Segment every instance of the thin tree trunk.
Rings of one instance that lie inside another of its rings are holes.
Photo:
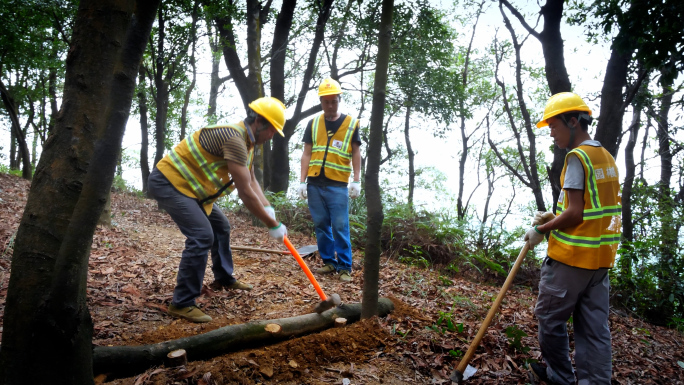
[[[301,87],[296,101],[292,118],[288,119],[283,131],[285,136],[281,137],[277,134],[272,141],[272,163],[271,182],[269,186],[269,190],[275,192],[287,191],[289,183],[290,168],[289,155],[289,142],[293,134],[298,123],[307,117],[321,111],[320,103],[302,112],[303,106],[318,59],[319,50],[325,35],[325,29],[330,16],[331,11],[334,0],[325,0],[317,5],[319,5],[314,37],[309,53],[307,64],[301,83]],[[284,83],[284,79],[274,79],[272,81]],[[279,97],[279,95],[272,93],[272,96]],[[273,47],[277,47],[275,40]]]
[[[11,128],[17,143],[19,151],[19,155],[22,165],[22,178],[29,180],[32,180],[32,170],[30,160],[30,156],[24,133],[22,131],[18,116],[18,111],[14,100],[2,81],[0,79],[0,95],[4,105],[9,115],[11,123]],[[18,168],[19,161],[14,164]]]
[[[198,0],[195,0],[193,6],[192,12],[191,33],[191,53],[190,62],[192,69],[192,78],[191,83],[186,90],[184,94],[184,98],[181,113],[181,123],[179,141],[185,139],[188,121],[187,116],[188,107],[190,102],[190,97],[195,87],[196,83],[197,68],[196,67],[196,49],[197,31],[198,9],[199,4]]]
[[[363,278],[364,276],[361,317],[365,319],[377,315],[379,280],[379,266],[381,251],[381,230],[384,217],[379,181],[379,175],[383,137],[383,125],[392,32],[392,17],[394,0],[383,0],[381,18],[378,37],[378,50],[376,62],[375,80],[370,123],[370,130],[368,152],[368,164],[365,177],[367,217],[367,238],[365,252]]]
[[[665,290],[671,290],[673,282],[670,272],[670,261],[676,258],[677,242],[677,233],[672,225],[673,221],[673,214],[675,209],[673,205],[674,202],[671,189],[672,167],[672,154],[669,136],[669,113],[672,103],[673,95],[672,82],[662,83],[662,91],[663,95],[660,108],[658,112],[657,123],[658,153],[660,157],[660,166],[661,172],[658,184],[658,212],[660,217],[661,239],[659,247],[660,255],[659,284]],[[661,76],[662,80],[667,76]]]
[[[641,110],[640,106],[634,105],[632,120],[629,129],[629,139],[626,145],[625,152],[625,176],[622,194],[622,233],[623,239],[630,242],[634,240],[632,216],[632,191],[634,183],[636,164],[634,160],[634,150],[638,138],[638,134],[641,123]],[[626,274],[631,270],[629,264],[622,263]]]
[[[138,99],[141,134],[140,165],[142,181],[142,192],[151,199],[148,189],[148,179],[151,172],[149,165],[149,131],[148,114],[147,97],[145,73],[144,68],[140,66],[138,79],[139,91],[137,95]]]
[[[412,148],[410,138],[410,117],[411,109],[410,105],[406,105],[406,109],[404,131],[404,137],[407,150],[408,159],[409,165],[409,176],[408,194],[407,201],[409,209],[413,212],[413,200],[415,184],[415,166],[414,162],[415,154]]]
[[[110,188],[130,107],[137,70],[150,32],[158,2],[125,0],[100,1],[82,0],[76,16],[72,42],[68,57],[62,108],[54,133],[45,144],[16,238],[6,303],[0,360],[0,384],[92,384],[92,324],[86,300],[88,258],[96,223]]]

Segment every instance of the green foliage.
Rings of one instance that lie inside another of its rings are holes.
[[[437,321],[434,325],[426,326],[426,329],[434,331],[439,334],[445,335],[447,332],[458,333],[463,333],[464,327],[462,323],[455,324],[453,321],[453,316],[452,312],[447,312],[439,311],[439,316]]]
[[[0,164],[0,173],[13,175],[19,177],[23,176],[22,175],[22,171],[19,169],[17,170],[13,170],[9,168],[10,167],[4,164]]]
[[[307,206],[306,201],[288,198],[285,192],[281,192],[275,193],[267,191],[265,195],[276,211],[276,217],[288,227],[288,231],[295,231],[310,234],[314,234],[314,227],[312,219]]]
[[[522,338],[528,336],[524,331],[515,326],[510,326],[505,329],[505,333],[508,338],[509,344],[515,351],[525,354],[530,351],[530,347],[524,346],[522,343]]]
[[[665,243],[668,230],[681,228],[684,224],[684,208],[672,202],[661,204],[658,186],[649,186],[642,180],[636,180],[632,196],[632,214],[634,219],[634,242],[622,241],[615,267],[611,272],[611,284],[613,293],[613,303],[623,307],[637,315],[645,318],[650,322],[661,325],[673,324],[677,325],[676,319],[684,319],[684,282],[680,279],[684,274],[684,251],[679,243]],[[662,223],[662,217],[667,217],[667,223]]]
[[[684,2],[677,0],[644,0],[640,1],[626,0],[596,0],[589,2],[573,0],[570,9],[575,12],[569,17],[571,22],[577,24],[585,24],[588,37],[590,41],[596,41],[602,36],[613,37],[612,47],[622,53],[628,53],[635,49],[636,59],[643,63],[646,69],[657,69],[663,67],[670,66],[677,71],[669,71],[663,75],[670,81],[676,78],[679,71],[684,70],[684,30],[681,26],[681,21],[684,17]]]

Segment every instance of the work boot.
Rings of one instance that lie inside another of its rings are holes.
[[[172,304],[170,304],[167,312],[170,315],[177,318],[182,318],[192,322],[199,323],[204,323],[209,322],[213,319],[210,316],[204,313],[198,308],[194,305],[189,307],[179,308]]]
[[[537,381],[542,381],[548,385],[562,385],[557,382],[550,379],[547,373],[547,366],[540,363],[531,363],[530,365],[531,373],[536,380]]]
[[[320,274],[327,274],[332,273],[336,271],[335,267],[331,264],[326,264],[322,267],[317,269],[316,272]]]
[[[352,278],[350,274],[350,271],[346,270],[341,270],[340,273],[339,277],[340,281],[347,282],[351,282]]]
[[[242,290],[249,291],[253,289],[253,286],[237,280],[231,284],[227,285],[222,284],[221,282],[217,281],[212,282],[209,286],[210,289],[214,291],[220,291],[224,289],[229,290],[227,289]]]

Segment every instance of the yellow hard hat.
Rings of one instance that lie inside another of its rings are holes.
[[[592,112],[583,100],[576,94],[569,92],[561,92],[550,97],[546,104],[543,117],[541,121],[536,124],[538,128],[544,127],[548,125],[547,120],[552,117],[568,112],[577,111],[587,112],[591,116]]]
[[[261,97],[250,103],[249,106],[254,112],[268,120],[280,135],[284,137],[283,128],[286,120],[285,117],[285,113],[286,107],[281,101],[273,97]]]
[[[340,85],[338,82],[331,78],[327,78],[322,81],[319,87],[318,92],[318,96],[337,95],[342,93]]]

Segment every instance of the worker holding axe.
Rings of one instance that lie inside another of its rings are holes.
[[[170,215],[186,238],[185,248],[181,256],[173,298],[168,310],[170,315],[198,323],[211,321],[211,317],[196,307],[195,300],[201,292],[209,251],[215,280],[210,286],[217,291],[224,288],[243,290],[251,290],[253,286],[236,280],[233,276],[233,263],[230,245],[230,222],[214,203],[219,197],[236,189],[240,198],[247,208],[269,228],[269,235],[283,244],[287,232],[286,227],[275,219],[275,213],[256,180],[252,166],[255,147],[270,140],[276,132],[282,136],[285,122],[285,107],[280,100],[270,97],[262,97],[250,103],[247,119],[234,124],[220,124],[202,128],[184,140],[158,163],[148,179],[149,192]]]
[[[614,158],[598,141],[592,140],[588,132],[592,112],[582,99],[574,93],[564,92],[552,96],[547,102],[542,120],[536,126],[540,128],[549,126],[551,136],[558,147],[568,150],[561,176],[562,191],[558,200],[556,213],[540,213],[535,217],[532,228],[523,237],[533,247],[538,244],[548,235],[548,253],[542,265],[538,300],[534,311],[539,323],[538,335],[542,356],[546,364],[531,363],[532,372],[538,379],[550,384],[568,385],[577,383],[570,359],[567,322],[572,315],[574,330],[576,374],[578,384],[610,384],[612,375],[611,356],[611,336],[608,323],[609,309],[609,284],[608,269],[613,267],[616,253],[621,237],[621,204],[618,171]]]

